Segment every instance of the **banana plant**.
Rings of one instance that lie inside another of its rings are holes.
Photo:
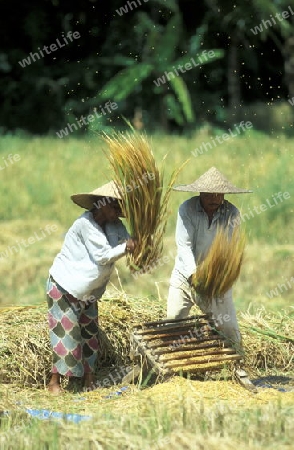
[[[136,38],[141,44],[140,57],[127,57],[121,54],[116,54],[110,57],[99,58],[102,64],[123,66],[102,88],[98,96],[101,100],[109,99],[120,101],[127,99],[131,94],[142,91],[147,90],[146,95],[152,94],[160,103],[162,124],[167,117],[167,110],[172,119],[179,125],[190,124],[195,121],[192,98],[186,81],[179,68],[190,64],[189,68],[200,67],[223,57],[223,51],[216,49],[211,51],[211,58],[202,58],[203,52],[196,54],[194,47],[192,54],[189,48],[182,51],[182,55],[178,57],[180,50],[183,32],[182,18],[178,8],[174,8],[172,16],[164,26],[155,23],[147,13],[141,12],[137,14]],[[194,66],[191,63],[192,57]]]

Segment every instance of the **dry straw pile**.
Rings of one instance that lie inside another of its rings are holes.
[[[42,387],[48,382],[51,365],[51,351],[47,321],[47,309],[45,304],[41,306],[29,307],[13,307],[0,310],[0,383],[13,383],[22,386],[31,386]],[[289,374],[294,374],[293,352],[294,348],[294,318],[286,314],[274,315],[267,314],[263,311],[257,315],[246,314],[239,319],[245,351],[245,363],[246,369],[252,376],[261,375],[265,370],[266,375]],[[100,347],[97,368],[97,377],[103,371],[111,370],[115,367],[129,366],[130,335],[135,324],[164,318],[164,308],[158,304],[150,301],[139,302],[126,298],[118,297],[99,301],[100,329]]]
[[[229,237],[227,230],[220,228],[217,233],[206,257],[198,266],[196,271],[192,277],[192,284],[197,293],[205,300],[209,302],[213,298],[218,298],[225,294],[233,285],[239,276],[243,259],[245,244],[245,235],[237,226]]]
[[[47,321],[47,306],[45,305],[0,308],[0,383],[14,383],[24,386],[44,386],[48,381],[50,373],[52,352],[49,339],[49,333]],[[159,306],[148,304],[147,300],[143,302],[128,301],[122,295],[116,298],[106,299],[99,301],[100,347],[98,352],[97,371],[104,367],[127,365],[129,362],[130,336],[133,325],[138,323],[156,319],[163,313]]]
[[[137,239],[138,243],[134,253],[128,256],[128,265],[132,271],[140,270],[144,272],[149,267],[156,263],[161,256],[163,247],[163,236],[165,231],[168,212],[168,203],[173,185],[181,168],[174,171],[165,186],[163,169],[158,168],[149,142],[146,136],[136,133],[117,133],[111,136],[104,135],[103,139],[107,146],[106,156],[109,161],[114,174],[112,178],[121,189],[122,197],[121,205],[123,213],[126,218],[128,228],[131,235]]]
[[[242,313],[240,322],[244,348],[246,356],[246,363],[251,372],[260,374],[264,371],[275,375],[280,372],[281,374],[290,376],[294,378],[294,312],[285,311],[275,314],[267,312],[265,309],[261,309],[255,314],[248,312]]]

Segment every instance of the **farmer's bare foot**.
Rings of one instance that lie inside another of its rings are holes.
[[[53,395],[60,395],[63,391],[60,384],[60,375],[58,374],[52,374],[51,380],[47,386],[47,390]]]
[[[95,389],[95,384],[94,375],[91,373],[85,373],[84,378],[84,387],[86,388]]]
[[[62,394],[63,392],[62,388],[61,388],[60,384],[56,383],[54,384],[48,384],[47,389],[52,395],[57,395],[55,396]]]

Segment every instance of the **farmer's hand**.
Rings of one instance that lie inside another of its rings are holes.
[[[191,275],[187,280],[189,285],[192,286],[192,276],[194,275]]]
[[[134,251],[137,245],[137,240],[133,238],[129,238],[126,242],[126,251],[127,253],[131,253],[131,255]]]

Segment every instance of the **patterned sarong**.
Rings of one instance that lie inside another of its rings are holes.
[[[53,352],[53,360],[52,373],[58,373],[62,375],[69,376],[82,377],[85,373],[94,372],[94,366],[97,358],[98,342],[98,316],[97,301],[87,303],[80,301],[65,291],[50,277],[47,283],[48,318],[50,339]]]

